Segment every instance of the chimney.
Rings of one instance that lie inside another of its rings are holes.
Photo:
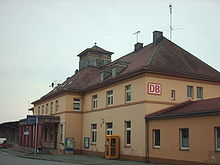
[[[134,50],[135,52],[141,49],[142,47],[143,49],[143,43],[141,43],[137,42],[134,46]]]
[[[163,39],[163,32],[159,31],[154,31],[153,34],[153,43],[157,44],[159,42]]]

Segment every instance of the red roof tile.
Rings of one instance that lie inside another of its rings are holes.
[[[158,44],[152,43],[142,48],[138,51],[132,52],[108,64],[103,67],[112,67],[115,63],[119,62],[126,62],[128,65],[124,70],[115,77],[110,76],[102,82],[100,79],[100,68],[90,67],[85,68],[79,71],[74,75],[68,79],[58,88],[56,88],[44,96],[40,99],[32,103],[35,103],[45,99],[59,94],[66,91],[74,92],[85,92],[90,90],[95,89],[113,82],[119,81],[130,76],[134,76],[136,74],[146,72],[162,74],[178,76],[179,77],[186,77],[195,79],[212,81],[216,82],[220,82],[220,73],[216,70],[180,47],[165,38],[163,38]],[[87,49],[83,52],[90,50],[105,51],[105,50],[96,46],[92,48]]]
[[[215,98],[197,101],[187,101],[171,107],[156,112],[145,116],[146,119],[152,119],[171,118],[188,116],[192,116],[210,114],[220,114],[220,97],[216,98]]]

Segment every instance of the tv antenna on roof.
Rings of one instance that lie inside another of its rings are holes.
[[[169,28],[170,32],[170,41],[172,41],[172,29],[173,31],[172,24],[172,4],[169,5],[170,13],[170,24]]]
[[[136,35],[136,41],[138,44],[138,36],[140,32],[141,31],[136,31],[138,32],[133,33],[133,35]]]

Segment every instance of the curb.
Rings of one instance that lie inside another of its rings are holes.
[[[99,164],[95,164],[85,163],[84,161],[84,163],[78,160],[66,160],[54,159],[46,158],[35,156],[35,157],[31,155],[30,156],[26,155],[22,155],[15,153],[17,152],[24,153],[22,152],[11,149],[7,149],[9,150],[0,150],[0,152],[5,152],[9,154],[17,156],[17,157],[30,159],[39,160],[53,161],[57,162],[70,163],[75,163],[87,165],[101,165]],[[10,152],[10,150],[16,151],[14,152]]]

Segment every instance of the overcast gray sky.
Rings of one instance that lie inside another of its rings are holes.
[[[152,31],[159,30],[163,31],[166,38],[169,38],[169,4],[172,3],[173,7],[173,41],[180,46],[216,69],[220,72],[220,67],[219,63],[220,57],[219,49],[220,41],[220,1],[214,0],[193,0],[189,1],[161,0],[77,0],[0,0],[0,102],[0,123],[25,118],[28,113],[28,104],[38,99],[52,89],[48,86],[55,80],[59,80],[63,81],[69,76],[73,75],[78,66],[78,59],[77,55],[86,48],[92,47],[96,41],[97,45],[107,50],[114,52],[112,59],[114,60],[132,51],[137,38],[132,34],[137,31],[141,31],[138,40],[146,45],[152,42]]]

